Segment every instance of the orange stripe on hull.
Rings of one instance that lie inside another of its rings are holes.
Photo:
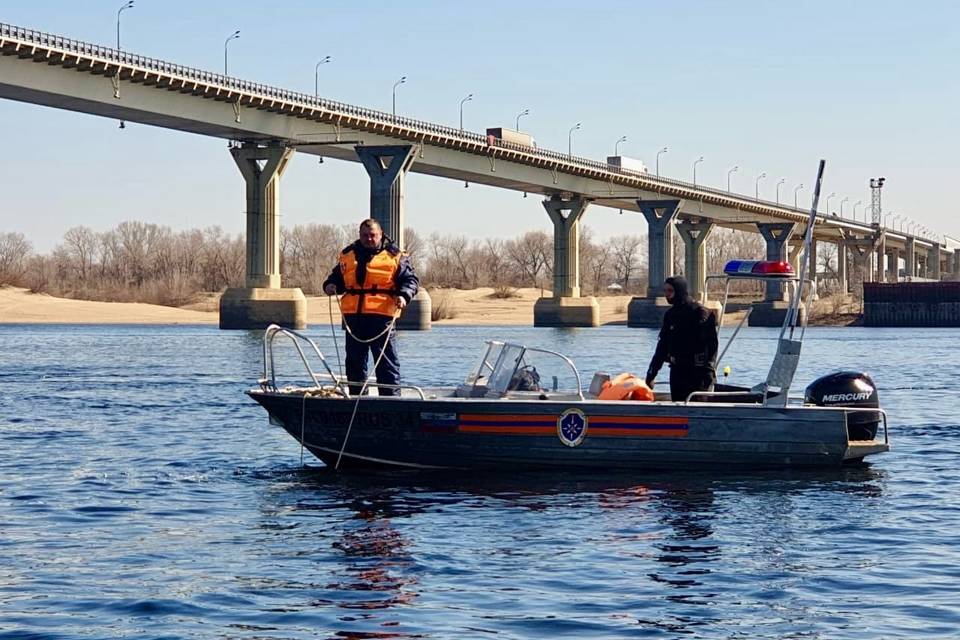
[[[688,433],[686,429],[645,429],[641,430],[637,429],[599,428],[588,428],[587,436],[609,437],[685,437]]]
[[[512,427],[507,425],[501,426],[480,426],[460,425],[458,431],[464,433],[477,433],[488,434],[511,435],[551,435],[556,433],[556,426],[544,427],[528,427],[524,428]]]
[[[661,424],[682,425],[686,426],[688,423],[688,418],[680,417],[644,417],[622,416],[601,416],[587,416],[591,422],[625,424]]]
[[[480,421],[489,422],[493,421],[502,422],[545,421],[550,421],[555,422],[558,416],[549,415],[497,414],[459,414],[460,421]]]

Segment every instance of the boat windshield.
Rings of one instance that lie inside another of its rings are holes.
[[[465,385],[489,385],[489,379],[494,370],[502,351],[505,346],[503,342],[493,341],[488,341],[484,350],[480,358],[474,367],[470,371],[465,380]]]
[[[582,387],[579,373],[570,359],[556,352],[512,343],[488,341],[481,357],[465,379],[465,386],[482,390],[481,395],[503,396],[509,392],[536,392],[566,390],[582,397]]]

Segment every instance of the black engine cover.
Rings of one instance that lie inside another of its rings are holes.
[[[875,384],[869,376],[861,372],[839,371],[819,378],[806,387],[804,402],[817,406],[830,406],[868,408],[880,408],[879,395]],[[850,440],[874,440],[881,417],[879,413],[870,411],[862,411],[848,415],[848,425]]]

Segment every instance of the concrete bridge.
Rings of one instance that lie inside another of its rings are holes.
[[[293,151],[362,163],[370,178],[370,214],[403,247],[405,176],[409,171],[542,195],[544,208],[554,225],[553,297],[539,300],[534,310],[536,326],[595,326],[600,318],[596,299],[580,295],[578,242],[580,222],[590,204],[640,212],[648,222],[648,285],[645,295],[634,298],[627,309],[630,326],[658,326],[666,305],[660,284],[672,271],[673,233],[679,233],[685,245],[685,273],[697,295],[705,292],[705,243],[716,226],[763,234],[769,259],[797,261],[806,220],[805,210],[608,164],[281,89],[45,33],[0,23],[0,97],[9,99],[227,139],[235,143],[229,150],[247,185],[246,288],[228,290],[221,300],[221,328],[257,328],[272,322],[301,327],[305,321],[305,299],[299,289],[282,289],[279,267],[279,196],[281,177]],[[841,257],[851,252],[853,271],[847,274],[845,257],[839,261],[842,281],[896,280],[902,258],[906,275],[938,278],[947,271],[960,276],[960,249],[874,224],[822,215],[814,232],[817,241],[837,243]],[[769,283],[763,305],[751,317],[752,324],[780,324],[785,307],[780,283]],[[404,316],[409,327],[429,327],[429,299],[424,292]]]

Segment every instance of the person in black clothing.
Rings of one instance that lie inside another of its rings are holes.
[[[672,307],[665,313],[656,349],[646,375],[646,384],[652,388],[655,378],[664,363],[669,361],[671,397],[673,401],[685,401],[693,391],[713,391],[718,342],[715,314],[691,298],[684,278],[676,276],[666,279],[664,286],[665,297]]]
[[[337,263],[323,284],[323,290],[328,295],[343,294],[340,303],[344,321],[347,328],[345,366],[351,394],[359,394],[368,372],[368,354],[371,350],[377,364],[376,369],[377,383],[389,385],[400,385],[400,370],[393,332],[387,330],[398,314],[418,294],[419,282],[407,256],[384,234],[378,222],[372,218],[361,222],[358,240],[341,251]],[[400,388],[379,387],[379,395],[400,395]]]

